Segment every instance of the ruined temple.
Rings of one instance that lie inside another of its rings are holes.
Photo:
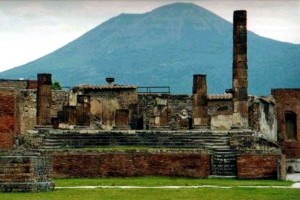
[[[37,81],[31,80],[0,80],[0,118],[1,122],[0,131],[0,149],[10,149],[27,144],[27,148],[50,154],[53,158],[53,177],[112,176],[158,175],[174,175],[198,177],[206,177],[211,175],[234,176],[241,178],[277,178],[284,179],[286,168],[290,167],[291,171],[300,171],[299,166],[300,152],[299,134],[300,89],[274,89],[271,96],[253,96],[248,94],[247,33],[247,23],[246,10],[234,11],[233,39],[232,88],[228,89],[222,94],[208,94],[207,75],[198,73],[193,76],[192,95],[181,95],[165,93],[140,92],[138,86],[116,84],[111,77],[106,79],[107,83],[102,85],[79,85],[67,90],[51,90],[51,74],[38,74]],[[108,153],[95,151],[89,152],[71,150],[74,149],[113,147],[119,146],[132,147],[145,147],[144,151],[125,152],[113,151]],[[285,157],[289,158],[287,163]]]

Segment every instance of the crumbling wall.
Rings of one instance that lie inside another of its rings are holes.
[[[59,111],[62,111],[62,109],[64,105],[68,105],[69,101],[69,91],[61,90],[52,90],[52,96],[51,113],[50,111],[51,117],[57,117]]]
[[[8,149],[13,147],[14,141],[14,137],[16,134],[16,119],[15,115],[16,109],[16,95],[14,89],[10,88],[1,88],[0,91],[0,149]]]
[[[28,130],[33,129],[36,124],[36,90],[21,90],[18,95],[17,102],[18,109],[18,113],[17,117],[19,129],[19,133],[22,134],[26,133]]]
[[[261,133],[263,135],[270,140],[275,141],[277,141],[277,124],[276,113],[275,100],[271,97],[257,97],[253,96],[249,98],[249,127],[254,130]]]
[[[192,114],[192,100],[191,96],[187,95],[181,95],[159,94],[138,94],[139,114],[142,119],[143,127],[145,129],[160,128],[183,129],[189,129],[191,125],[190,122]]]
[[[21,80],[7,80],[4,79],[0,80],[0,87],[10,87],[15,89],[16,90],[27,89],[29,83],[33,83],[35,81]]]
[[[229,130],[232,126],[232,122],[233,106],[232,99],[215,99],[217,100],[212,99],[208,101],[208,114],[210,117],[211,130]]]
[[[128,117],[129,121],[128,128],[134,122],[137,114],[137,91],[135,86],[122,86],[116,85],[92,86],[86,85],[88,86],[80,86],[73,88],[70,92],[70,106],[74,103],[78,95],[90,95],[90,107],[92,126],[95,126],[97,128],[109,130],[113,129],[116,125],[115,120],[116,111],[119,109],[128,109],[129,116]]]
[[[18,110],[17,119],[18,123],[19,130],[18,128],[18,133],[23,134],[30,130],[34,128],[36,124],[36,105],[37,91],[35,90],[21,90],[18,94],[17,101]],[[51,117],[57,117],[57,113],[62,110],[63,105],[67,105],[68,103],[68,96],[69,92],[67,91],[57,90],[53,90],[52,92],[51,113]]]

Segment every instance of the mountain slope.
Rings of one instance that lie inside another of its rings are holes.
[[[35,77],[37,73],[46,72],[52,73],[55,80],[60,81],[62,85],[67,86],[84,83],[103,84],[106,76],[114,76],[117,83],[128,84],[135,84],[141,86],[170,86],[173,93],[191,93],[192,83],[192,75],[198,73],[207,73],[209,93],[222,93],[227,88],[231,88],[232,54],[232,24],[204,9],[193,4],[185,3],[176,3],[161,7],[145,14],[122,14],[103,23],[72,42],[52,53],[25,65],[0,73],[1,78]],[[270,94],[270,88],[281,87],[299,87],[300,83],[299,75],[300,69],[300,45],[289,44],[261,37],[251,32],[248,32],[249,89],[251,94]]]

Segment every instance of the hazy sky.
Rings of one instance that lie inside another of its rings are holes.
[[[0,0],[0,51],[1,55],[0,64],[0,71],[21,65],[36,59],[49,53],[77,38],[89,30],[112,17],[124,13],[142,13],[150,11],[160,6],[171,3],[178,2],[173,0],[141,0],[137,1],[125,0],[59,0]],[[300,0],[193,0],[182,0],[179,2],[192,2],[209,10],[229,21],[232,22],[233,11],[239,9],[247,9],[248,29],[262,36],[282,41],[300,44]]]

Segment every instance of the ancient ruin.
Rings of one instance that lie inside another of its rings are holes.
[[[0,166],[0,175],[7,178],[0,179],[0,190],[5,190],[7,182],[21,182],[25,180],[18,175],[19,171],[31,173],[28,179],[46,181],[48,188],[53,188],[51,183],[47,182],[48,172],[53,177],[89,177],[158,175],[199,177],[218,176],[229,176],[241,178],[264,178],[285,179],[286,167],[291,171],[300,171],[299,165],[300,161],[299,122],[300,89],[272,89],[272,96],[262,97],[248,95],[247,36],[247,28],[246,11],[234,11],[233,38],[233,60],[232,89],[228,89],[224,94],[207,94],[206,74],[196,74],[193,78],[192,95],[182,95],[163,93],[140,92],[137,86],[115,84],[113,78],[107,78],[107,85],[79,85],[67,90],[51,90],[51,74],[38,74],[37,80],[0,80],[0,147],[3,152],[0,157],[6,164]],[[52,158],[51,166],[53,170],[49,172],[50,167],[44,167],[46,179],[33,177],[36,168],[31,163],[44,156]],[[13,149],[31,151],[39,154],[18,158],[7,155]],[[17,165],[12,166],[14,160],[29,167],[17,169]],[[38,190],[39,185],[26,190]],[[10,176],[4,174],[9,171]],[[287,164],[284,156],[288,158]]]

